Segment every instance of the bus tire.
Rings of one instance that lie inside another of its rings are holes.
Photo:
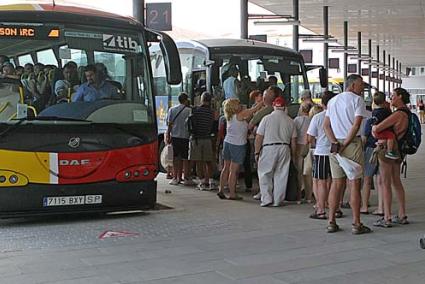
[[[158,147],[159,151],[158,152],[158,156],[159,172],[166,173],[166,169],[164,168],[163,167],[160,161],[160,156],[162,151],[165,146],[164,139],[164,135],[162,134],[158,136]]]

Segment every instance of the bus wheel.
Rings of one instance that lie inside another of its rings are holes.
[[[165,173],[167,172],[165,168],[162,165],[160,161],[160,157],[163,149],[164,149],[165,146],[164,139],[163,135],[162,135],[158,137],[158,149],[159,149],[158,153],[159,169],[160,172]]]

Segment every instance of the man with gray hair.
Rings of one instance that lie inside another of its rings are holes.
[[[361,76],[355,74],[348,76],[345,85],[345,92],[338,95],[329,101],[324,122],[324,130],[331,144],[331,153],[338,154],[359,164],[364,167],[364,159],[362,143],[360,136],[360,129],[363,118],[367,116],[365,103],[362,97],[364,86],[363,80]],[[329,221],[327,229],[329,233],[337,232],[339,228],[335,220],[335,215],[342,192],[346,183],[346,175],[336,159],[335,155],[330,155],[330,163],[332,178],[332,183],[329,198]],[[362,234],[371,232],[370,228],[363,225],[360,220],[361,186],[361,177],[353,180],[348,180],[347,186],[351,189],[350,203],[353,215],[352,230],[352,234]]]
[[[273,102],[274,111],[262,119],[258,128],[255,140],[255,157],[258,164],[258,173],[261,196],[261,206],[264,207],[271,205],[278,206],[282,205],[285,198],[286,193],[291,156],[295,153],[296,141],[297,134],[294,122],[286,113],[285,108],[286,103],[283,97],[279,96]]]

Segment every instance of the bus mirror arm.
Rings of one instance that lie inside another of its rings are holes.
[[[149,38],[155,37],[160,38],[160,48],[162,52],[164,60],[165,69],[167,77],[167,83],[173,85],[182,83],[182,77],[180,59],[177,47],[175,43],[170,36],[165,33],[148,29],[146,29],[147,34]]]

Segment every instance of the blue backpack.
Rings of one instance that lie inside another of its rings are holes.
[[[413,114],[407,109],[399,109],[404,112],[408,115],[408,126],[407,130],[405,134],[399,141],[399,146],[400,152],[404,154],[411,155],[416,153],[421,143],[421,125],[417,115]]]

